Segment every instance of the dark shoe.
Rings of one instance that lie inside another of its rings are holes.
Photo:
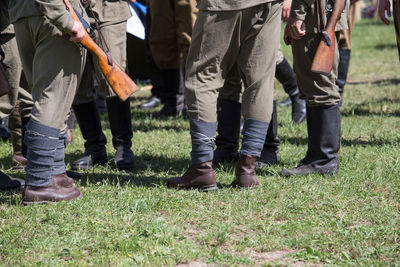
[[[82,158],[77,160],[72,163],[72,170],[87,169],[92,168],[94,164],[99,164],[103,165],[107,163],[107,155],[105,146],[107,141],[102,129],[100,118],[95,101],[90,102],[72,106],[79,125],[82,135],[85,140],[85,152]]]
[[[246,188],[253,188],[258,186],[259,185],[259,181],[255,174],[255,168],[257,157],[253,156],[244,155],[240,155],[239,158],[236,169],[235,176],[235,181],[231,184],[234,186]]]
[[[287,98],[277,103],[281,106],[287,106],[291,105],[292,101],[291,103],[291,99],[292,98],[288,97]]]
[[[108,162],[107,155],[102,153],[98,154],[90,153],[92,154],[85,155],[79,159],[73,162],[71,166],[72,170],[85,170],[90,169],[94,167],[94,165],[104,165]]]
[[[158,98],[154,96],[151,96],[148,101],[140,105],[140,108],[144,110],[150,110],[155,108],[161,105],[161,100]]]
[[[18,180],[16,180],[10,176],[0,171],[0,190],[15,189],[20,188],[21,186],[21,182]]]
[[[291,96],[292,108],[292,121],[295,123],[301,123],[305,121],[306,117],[306,104],[305,100],[299,98],[299,95],[301,94],[296,94],[298,95]]]
[[[154,118],[171,117],[175,117],[179,115],[183,109],[184,105],[182,104],[178,106],[171,104],[166,103],[161,109],[161,110],[152,114],[153,119]]]
[[[123,170],[132,169],[134,166],[134,155],[131,149],[132,144],[131,140],[133,136],[132,132],[131,113],[130,104],[129,100],[122,102],[116,97],[112,97],[106,99],[108,113],[110,125],[111,132],[113,137],[112,140],[113,145],[116,150],[116,152],[114,160],[116,165],[119,170]]]
[[[66,175],[74,180],[80,180],[82,179],[82,175],[80,173],[68,170],[66,171]]]
[[[4,141],[6,141],[11,138],[11,133],[10,133],[8,128],[7,125],[7,119],[3,119],[1,120],[0,121],[0,138]]]
[[[52,175],[52,179],[54,180],[55,184],[61,187],[72,187],[74,184],[74,180],[72,178],[68,177],[66,173],[61,173],[63,174]]]
[[[57,185],[54,179],[51,179],[50,184],[44,187],[38,187],[26,185],[23,192],[23,199],[22,203],[25,205],[45,203],[53,202],[57,202],[65,200],[71,200],[83,197],[81,193],[75,186],[69,187],[64,187]]]
[[[192,164],[186,172],[180,177],[174,177],[167,180],[167,186],[171,188],[182,189],[197,189],[201,191],[207,192],[208,191],[217,190],[218,188],[216,184],[216,177],[214,171],[212,167],[212,161],[196,164]]]
[[[278,155],[280,143],[280,140],[277,133],[278,129],[277,112],[276,105],[276,101],[273,101],[273,110],[270,124],[269,124],[265,140],[261,154],[259,158],[256,163],[256,168],[263,168],[269,165],[278,164]]]
[[[281,171],[280,175],[287,177],[294,175],[305,175],[313,173],[328,174],[333,174],[339,172],[339,159],[338,152],[340,148],[340,128],[341,128],[339,107],[337,106],[323,106],[307,108],[307,119],[308,141],[308,150],[306,156],[297,167]]]
[[[238,157],[238,152],[240,132],[241,122],[241,103],[235,101],[224,99],[219,99],[218,101],[217,112],[218,110],[217,117],[218,123],[217,130],[218,134],[215,140],[216,148],[214,152],[213,164],[216,165],[229,161],[237,161]]]

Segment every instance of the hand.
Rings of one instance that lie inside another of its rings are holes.
[[[130,3],[135,3],[137,1],[135,0],[129,0]]]
[[[286,45],[290,45],[291,43],[291,38],[288,33],[288,26],[286,25],[284,32],[284,38],[283,36],[284,42]]]
[[[285,30],[285,34],[292,39],[300,39],[306,34],[306,30],[304,28],[304,21],[292,18],[291,16],[288,20]]]
[[[85,35],[85,30],[80,22],[74,21],[74,24],[72,29],[70,33],[69,33],[71,36],[69,40],[70,41],[75,43],[79,43],[83,38]]]
[[[287,20],[288,20],[290,16],[290,12],[291,8],[292,0],[284,0],[283,4],[282,13],[281,17],[282,21],[287,22]]]
[[[391,5],[389,0],[380,0],[379,3],[379,7],[378,12],[381,19],[386,25],[389,25],[389,21],[386,16],[386,13],[388,17],[391,17]]]

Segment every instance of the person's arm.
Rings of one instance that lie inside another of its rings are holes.
[[[300,39],[306,34],[306,30],[304,28],[304,21],[307,14],[310,10],[313,3],[314,4],[315,0],[296,0],[292,2],[290,13],[290,16],[287,22],[285,29],[284,39],[286,44],[290,44],[290,39]]]
[[[379,15],[381,19],[385,24],[389,25],[389,21],[386,16],[391,17],[391,4],[389,0],[380,0],[379,3],[379,10],[378,8]]]
[[[63,32],[68,33],[71,35],[70,41],[75,42],[80,42],[84,35],[84,29],[81,23],[74,21],[64,5],[63,1],[59,0],[35,0],[41,11],[50,21],[54,25]]]
[[[282,15],[281,17],[282,21],[287,22],[287,20],[288,20],[290,16],[290,12],[292,3],[292,0],[284,0],[282,10]]]

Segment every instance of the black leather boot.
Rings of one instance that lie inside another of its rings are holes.
[[[214,152],[213,164],[216,165],[220,164],[226,161],[238,160],[238,151],[239,141],[241,122],[241,103],[235,101],[224,99],[218,99],[218,105],[217,109],[218,111],[217,116],[218,124],[217,129],[218,135],[215,142],[216,144],[216,149]]]
[[[7,126],[7,118],[3,119],[1,119],[0,122],[0,138],[4,141],[5,141],[11,138],[11,135]]]
[[[281,175],[288,177],[294,175],[305,175],[313,173],[328,174],[333,174],[339,171],[339,158],[338,153],[340,146],[340,138],[341,126],[339,106],[327,106],[311,107],[307,108],[307,118],[308,140],[308,149],[306,157],[301,161],[300,165],[294,168],[281,171]]]
[[[273,104],[273,111],[270,124],[269,124],[267,133],[264,145],[259,159],[257,160],[256,165],[257,168],[263,168],[269,165],[277,164],[278,162],[278,154],[279,150],[280,140],[278,137],[277,132],[278,125],[277,118],[276,101],[274,101]]]
[[[131,149],[132,144],[131,140],[133,136],[132,130],[131,115],[130,103],[129,99],[123,102],[116,97],[112,97],[106,99],[108,113],[111,131],[113,137],[112,140],[113,145],[116,150],[115,158],[114,158],[116,166],[119,170],[123,170],[132,169],[134,166],[134,155]]]
[[[182,110],[184,106],[183,86],[182,82],[183,82],[181,75],[180,69],[165,69],[161,71],[161,76],[163,81],[164,87],[164,92],[162,92],[163,97],[164,105],[161,110],[153,114],[153,118],[154,117],[177,116]]]
[[[338,76],[336,80],[336,84],[338,85],[341,98],[340,103],[339,101],[339,106],[342,106],[343,98],[344,87],[346,83],[347,79],[348,70],[351,50],[347,49],[340,49],[339,47],[339,59],[338,72]]]
[[[285,91],[289,95],[292,105],[292,121],[295,123],[301,123],[305,120],[306,116],[306,105],[305,100],[299,98],[300,94],[297,85],[296,79],[296,75],[292,68],[285,58],[283,61],[276,65],[276,72],[275,76],[282,85]]]
[[[81,169],[87,169],[92,168],[94,164],[99,164],[103,165],[107,163],[106,142],[106,138],[103,132],[99,115],[95,101],[91,102],[77,105],[73,105],[74,112],[81,130],[82,135],[85,140],[85,152],[83,157],[77,160],[72,163],[72,169],[76,170]]]

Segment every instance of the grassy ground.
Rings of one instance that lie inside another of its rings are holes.
[[[279,165],[257,171],[262,184],[257,190],[243,191],[228,187],[234,176],[234,164],[228,164],[216,170],[220,190],[210,194],[193,191],[175,191],[165,187],[166,178],[183,173],[189,163],[190,141],[188,122],[182,119],[152,120],[149,112],[142,111],[137,107],[149,94],[148,89],[138,93],[132,98],[133,127],[134,131],[133,147],[136,157],[136,169],[132,172],[120,172],[110,167],[97,167],[84,174],[84,179],[77,184],[85,196],[79,201],[24,207],[20,205],[20,192],[0,192],[0,265],[120,265],[143,265],[150,266],[203,263],[214,266],[251,265],[281,265],[308,266],[331,265],[357,265],[400,266],[400,83],[399,65],[394,36],[394,29],[373,21],[363,21],[355,26],[349,79],[350,83],[346,86],[344,105],[342,109],[342,127],[341,172],[333,177],[312,176],[284,179],[277,174],[282,168],[294,166],[306,153],[306,124],[295,125],[290,122],[290,108],[278,107],[279,135],[282,140]],[[23,172],[12,171],[10,167],[11,144],[0,142],[0,160],[7,173],[23,178]],[[83,153],[83,141],[78,128],[74,132],[75,142],[67,148],[67,163],[76,159]],[[107,120],[103,116],[103,124],[109,141],[107,147],[110,159],[114,155]],[[277,99],[286,97],[277,83]],[[288,47],[284,47],[285,53],[291,58]]]

